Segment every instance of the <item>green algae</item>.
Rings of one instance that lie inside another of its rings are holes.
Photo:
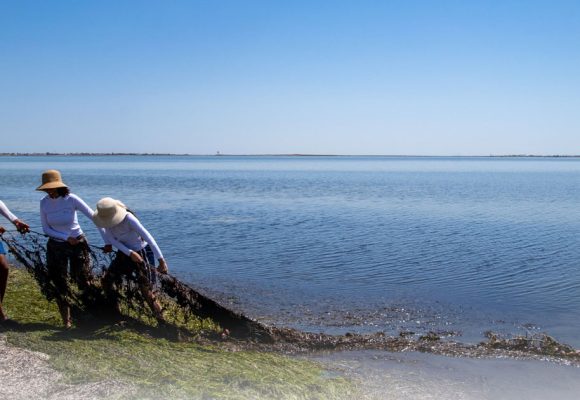
[[[62,330],[57,306],[44,298],[32,276],[21,269],[12,268],[4,306],[14,322],[0,328],[11,345],[49,354],[51,366],[64,374],[66,383],[75,384],[90,382],[109,381],[121,382],[136,389],[127,394],[117,394],[115,398],[262,399],[345,399],[358,397],[354,385],[341,377],[329,377],[319,364],[270,352],[236,350],[232,346],[224,347],[219,343],[188,341],[180,341],[156,328],[136,319],[130,319],[123,323],[111,323],[98,321],[68,330]],[[198,328],[209,328],[201,324]]]

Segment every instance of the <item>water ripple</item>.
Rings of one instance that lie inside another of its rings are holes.
[[[158,241],[174,272],[209,291],[224,292],[224,299],[236,298],[236,302],[258,318],[270,318],[276,322],[314,327],[327,326],[325,312],[359,314],[376,328],[403,327],[410,329],[453,328],[463,332],[490,327],[509,330],[530,322],[580,346],[580,206],[580,159],[559,160],[460,158],[429,159],[413,158],[230,158],[226,157],[186,158],[32,158],[26,160],[1,158],[3,199],[32,224],[38,225],[38,202],[41,195],[31,190],[37,184],[39,173],[46,168],[60,168],[68,184],[92,206],[103,195],[118,197],[133,208]],[[99,242],[98,236],[88,221],[80,219],[92,241]],[[334,318],[332,325],[349,324]]]

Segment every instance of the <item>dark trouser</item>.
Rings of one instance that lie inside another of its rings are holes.
[[[7,285],[8,278],[9,272],[9,268],[8,263],[4,254],[0,254],[0,322],[4,320],[6,316],[3,311],[2,304]]]
[[[163,321],[162,310],[160,305],[155,296],[150,278],[150,270],[147,258],[146,250],[145,249],[140,252],[146,263],[135,263],[130,257],[119,251],[117,253],[115,258],[106,272],[103,278],[103,286],[108,300],[112,303],[111,306],[115,308],[116,312],[120,312],[119,305],[119,298],[115,285],[119,291],[119,287],[123,282],[124,277],[128,281],[136,281],[142,295],[154,314],[158,321]]]
[[[145,266],[141,263],[135,263],[131,258],[120,251],[118,251],[114,259],[103,277],[103,283],[105,288],[108,289],[115,285],[121,285],[124,278],[129,281],[136,281],[140,287],[148,290],[152,289]]]
[[[49,296],[58,299],[68,299],[70,296],[70,288],[68,284],[69,270],[70,265],[70,275],[74,282],[78,285],[79,289],[83,290],[87,288],[93,278],[91,270],[89,249],[88,244],[83,237],[77,245],[71,245],[70,243],[49,239],[47,245],[47,255],[46,259],[48,276],[54,287],[55,293],[50,293]]]
[[[9,271],[9,267],[8,263],[6,259],[6,251],[3,246],[0,240],[0,307],[4,297],[5,293],[8,279]]]
[[[8,278],[9,272],[9,268],[5,255],[1,254],[0,255],[0,305],[3,301],[7,285]]]

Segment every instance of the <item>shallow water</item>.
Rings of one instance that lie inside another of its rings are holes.
[[[480,340],[484,330],[517,333],[545,331],[564,342],[580,348],[580,159],[560,158],[267,157],[175,157],[113,156],[109,157],[0,157],[2,198],[13,210],[39,230],[38,203],[43,194],[34,191],[43,169],[60,168],[66,183],[92,206],[103,196],[118,197],[131,207],[159,242],[173,273],[227,303],[265,322],[324,332],[443,331],[460,335],[459,340],[472,342]],[[93,243],[101,243],[87,219],[79,217]]]
[[[514,400],[518,399],[537,400],[553,399],[566,400],[576,400],[580,392],[580,368],[546,362],[508,359],[476,359],[454,358],[418,353],[350,352],[320,356],[311,358],[328,366],[331,372],[348,377],[359,384],[361,390],[368,400],[444,399],[463,400]]]

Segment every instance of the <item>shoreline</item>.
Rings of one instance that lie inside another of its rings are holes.
[[[375,336],[377,347],[356,347],[358,337],[345,335],[347,347],[342,347],[334,342],[327,348],[321,335],[303,333],[299,340],[309,340],[314,346],[293,352],[291,346],[259,345],[241,341],[197,339],[182,341],[169,340],[155,330],[140,332],[130,325],[120,324],[62,330],[54,303],[48,303],[33,286],[23,287],[23,282],[34,283],[27,271],[11,267],[11,277],[5,305],[16,324],[0,326],[0,354],[7,363],[0,392],[4,397],[20,399],[43,396],[47,399],[87,399],[105,396],[115,398],[171,397],[170,393],[183,393],[175,398],[202,396],[227,399],[310,398],[350,399],[422,398],[417,396],[403,397],[407,393],[422,393],[442,381],[439,365],[453,365],[456,371],[469,364],[474,372],[467,377],[471,379],[481,370],[480,363],[504,365],[506,361],[520,365],[537,365],[537,371],[550,370],[552,365],[569,366],[580,373],[580,363],[521,351],[478,347],[466,355],[464,345],[442,342],[433,337],[424,339],[414,347],[405,340],[395,341],[398,348],[390,347],[381,348],[382,336]],[[404,375],[392,380],[391,369],[410,364]],[[426,377],[421,383],[414,382],[417,370]],[[364,367],[365,374],[352,371],[351,365]],[[233,388],[239,391],[239,395],[226,394]],[[449,376],[444,378],[451,381],[465,378]],[[408,386],[403,392],[399,386],[403,384]],[[20,392],[22,387],[27,387],[28,392]],[[393,397],[382,397],[386,392]]]
[[[0,333],[7,346],[0,346],[0,354],[7,362],[4,367],[8,384],[0,385],[0,398],[12,398],[28,385],[44,398],[94,399],[102,397],[97,394],[112,388],[120,393],[111,393],[110,398],[140,399],[145,398],[195,398],[236,399],[304,398],[310,391],[317,398],[344,400],[357,397],[357,390],[343,377],[328,377],[319,363],[279,354],[235,347],[236,341],[222,343],[205,339],[203,334],[189,338],[173,337],[156,328],[136,323],[130,319],[114,322],[92,319],[69,330],[63,329],[56,304],[45,299],[32,276],[24,270],[12,267],[4,307],[13,322],[0,324]],[[27,377],[38,374],[46,377],[33,384]],[[38,397],[32,394],[15,398],[25,399]]]
[[[311,358],[337,370],[348,378],[358,382],[367,399],[394,400],[445,399],[478,400],[517,400],[521,399],[534,400],[542,400],[554,398],[561,400],[576,400],[580,391],[580,368],[547,362],[506,358],[482,358],[450,357],[417,352],[395,353],[373,352],[350,352],[332,354]]]

